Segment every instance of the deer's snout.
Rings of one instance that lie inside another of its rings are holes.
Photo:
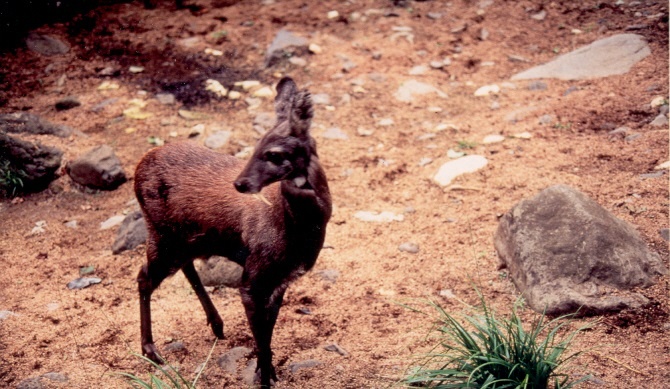
[[[249,184],[248,180],[243,179],[239,179],[234,182],[234,186],[238,192],[243,193],[248,193],[250,188],[249,189]]]

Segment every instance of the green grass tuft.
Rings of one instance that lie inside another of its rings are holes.
[[[26,173],[21,170],[17,170],[13,168],[8,160],[0,162],[0,197],[14,197],[21,192],[24,186],[23,178],[27,177]]]
[[[560,340],[559,334],[570,322],[571,315],[566,315],[548,321],[545,314],[538,315],[528,330],[524,328],[522,321],[517,312],[518,304],[515,304],[512,313],[507,317],[499,318],[486,304],[482,295],[478,292],[481,302],[481,307],[475,315],[463,315],[463,324],[438,305],[431,303],[439,315],[436,329],[439,342],[428,355],[422,357],[420,365],[414,368],[402,383],[414,387],[447,388],[518,388],[537,389],[558,388],[565,389],[573,387],[589,377],[571,382],[569,375],[559,372],[559,369],[582,352],[567,352],[574,337],[588,326],[575,329]]]

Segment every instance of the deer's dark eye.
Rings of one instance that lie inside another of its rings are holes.
[[[285,159],[284,153],[274,151],[270,151],[265,153],[265,159],[271,163],[275,165],[281,165]]]

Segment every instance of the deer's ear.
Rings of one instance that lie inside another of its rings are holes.
[[[288,77],[283,77],[276,86],[277,94],[275,101],[275,109],[278,123],[288,119],[291,114],[291,109],[294,97],[297,91],[297,86],[293,80]]]
[[[301,91],[296,93],[293,99],[290,114],[289,123],[291,135],[301,138],[307,136],[310,127],[314,112],[310,93],[306,90]]]

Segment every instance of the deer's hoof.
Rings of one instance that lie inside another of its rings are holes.
[[[147,343],[149,344],[144,344],[142,347],[142,352],[144,356],[156,363],[161,364],[163,363],[163,360],[158,353],[158,351],[156,347],[153,343]]]
[[[209,320],[208,320],[214,335],[219,339],[224,339],[224,325],[223,320],[219,317],[221,316],[217,316],[216,318]]]

